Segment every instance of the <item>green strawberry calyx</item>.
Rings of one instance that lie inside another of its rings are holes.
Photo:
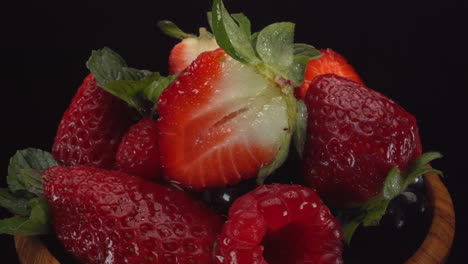
[[[321,57],[320,52],[311,45],[299,43],[294,43],[294,32],[295,24],[288,22],[282,22],[271,24],[258,32],[252,33],[250,20],[243,13],[229,14],[221,0],[213,0],[212,11],[208,13],[208,18],[218,44],[222,48],[233,58],[239,61],[253,66],[262,74],[271,80],[275,80],[279,76],[289,81],[296,87],[301,85],[303,80],[306,66],[309,60]]]
[[[4,188],[0,189],[0,206],[8,210],[14,217],[3,219],[0,220],[0,234],[21,235],[38,235],[50,233],[50,213],[48,205],[44,195],[41,171],[49,167],[58,165],[50,153],[37,149],[29,148],[17,151],[11,159],[8,168],[7,182],[9,188]]]
[[[410,168],[402,172],[396,167],[390,170],[385,179],[381,192],[357,208],[357,213],[354,218],[345,225],[343,229],[344,233],[344,242],[349,245],[353,235],[356,230],[361,224],[365,227],[378,225],[381,219],[385,213],[390,202],[404,191],[410,184],[414,183],[417,178],[427,173],[432,173],[442,175],[442,172],[429,166],[429,163],[434,160],[443,157],[439,152],[427,152],[419,156],[413,163]]]

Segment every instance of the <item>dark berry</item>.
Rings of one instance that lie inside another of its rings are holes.
[[[249,192],[257,187],[256,179],[247,179],[249,180],[244,180],[239,183],[235,185],[223,188],[213,189],[205,191],[204,197],[205,201],[209,203],[215,210],[224,215],[227,215],[229,209],[235,200],[245,194]]]

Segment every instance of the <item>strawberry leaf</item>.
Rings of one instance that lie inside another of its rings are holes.
[[[213,3],[211,15],[207,16],[212,18],[211,24],[214,35],[219,46],[225,50],[231,57],[243,63],[254,64],[258,63],[258,58],[257,58],[253,47],[251,43],[251,37],[247,28],[250,28],[250,23],[246,17],[242,15],[238,15],[236,16],[240,24],[237,24],[235,19],[227,12],[221,0],[214,0]]]
[[[57,165],[57,163],[54,159],[51,154],[45,151],[37,149],[31,148],[27,148],[29,149],[20,150],[16,152],[14,156],[10,159],[10,163],[8,169],[7,181],[9,186],[10,190],[14,192],[21,190],[25,190],[29,191],[37,188],[42,189],[42,186],[38,186],[37,176],[31,171],[40,171],[45,169],[49,167]],[[28,176],[28,172],[31,172],[32,174]],[[29,176],[35,177],[33,179],[29,177]],[[40,178],[39,181],[40,184]]]
[[[172,22],[167,20],[162,20],[164,21],[159,21],[157,24],[161,31],[167,35],[178,39],[183,39],[192,37],[196,37],[194,35],[183,32],[177,25]]]
[[[238,23],[242,33],[249,37],[250,38],[252,33],[251,32],[251,23],[249,19],[242,13],[234,13],[236,14],[232,14],[232,16],[237,22]]]
[[[309,60],[313,59],[317,59],[321,57],[322,55],[316,48],[310,45],[301,43],[294,43],[294,54],[295,60],[299,61],[303,64],[307,64]]]
[[[143,113],[145,111],[144,106],[144,100],[145,100],[143,91],[150,86],[160,78],[160,73],[152,73],[139,80],[117,80],[103,85],[103,88],[110,93],[126,102],[131,106]]]
[[[155,104],[157,100],[154,96],[150,97],[147,97],[148,93],[145,91],[154,89],[152,87],[156,86],[167,87],[167,79],[161,80],[161,76],[159,73],[146,70],[140,70],[127,67],[126,63],[121,56],[109,48],[106,47],[100,50],[93,51],[91,56],[87,62],[87,67],[94,75],[97,81],[98,85],[108,92],[126,102],[145,116],[147,111],[146,107],[147,105],[146,101],[149,101]],[[161,85],[157,83],[161,81]]]
[[[93,50],[91,56],[88,60],[86,64],[87,68],[93,73],[99,85],[104,85],[109,82],[123,79],[123,73],[122,69],[127,66],[125,60],[118,54],[109,48],[105,47],[100,50]]]
[[[41,171],[34,169],[22,169],[20,170],[19,171],[19,175],[27,191],[34,194],[39,196],[43,196],[43,191],[42,176]]]
[[[157,102],[160,96],[165,89],[176,79],[177,75],[170,75],[166,77],[162,77],[158,80],[154,82],[153,82],[149,85],[143,90],[144,96],[144,97],[148,99],[152,102]],[[153,112],[155,112],[156,111],[157,103],[153,103],[154,107]]]
[[[322,56],[321,53],[312,46],[307,44],[295,43],[294,46],[294,53],[293,62],[290,68],[289,75],[289,79],[294,82],[295,86],[301,86],[305,72],[307,65],[310,60],[319,58]]]
[[[272,68],[276,75],[280,75],[288,79],[287,73],[289,68],[293,62],[294,23],[284,22],[281,23],[275,23],[268,26],[259,32],[256,42],[256,51],[263,62]]]
[[[377,195],[369,200],[358,208],[359,212],[356,217],[344,226],[344,239],[345,243],[350,244],[353,233],[359,225],[368,226],[378,225],[381,219],[385,213],[391,200],[398,196],[407,189],[407,187],[415,181],[417,177],[430,172],[440,175],[443,173],[438,170],[433,169],[429,167],[429,162],[442,157],[441,153],[433,152],[429,152],[423,154],[415,160],[410,168],[403,173],[396,167],[390,170],[384,182],[381,192]]]
[[[0,234],[4,233],[15,235],[35,235],[48,233],[49,229],[49,220],[50,218],[48,205],[43,195],[43,188],[41,171],[49,167],[58,165],[50,153],[37,149],[30,148],[17,151],[10,160],[7,178],[10,190],[4,189],[0,189],[0,205],[19,217],[14,217],[0,220]]]
[[[49,233],[50,228],[49,224],[50,216],[49,208],[47,203],[44,197],[38,197],[30,200],[27,205],[30,209],[30,216],[17,217],[13,217],[5,219],[0,220],[0,234],[20,235],[24,236],[28,236],[45,234]]]
[[[0,189],[0,206],[6,209],[14,215],[25,216],[29,215],[31,211],[27,204],[28,204],[29,200],[36,196],[26,191],[18,191],[14,193],[7,189]]]

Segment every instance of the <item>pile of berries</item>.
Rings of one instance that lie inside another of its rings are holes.
[[[425,165],[441,155],[437,153],[423,153],[416,119],[392,100],[369,88],[343,56],[330,49],[317,50],[311,45],[294,42],[294,24],[286,22],[272,24],[252,34],[249,19],[241,13],[229,14],[220,0],[215,0],[208,16],[212,33],[201,27],[199,36],[184,33],[170,21],[160,21],[159,26],[167,34],[181,39],[169,56],[170,76],[128,67],[123,58],[109,48],[94,51],[86,64],[90,72],[79,88],[60,122],[50,153],[36,149],[21,150],[11,159],[8,175],[9,190],[5,194],[9,203],[1,204],[19,217],[1,221],[0,232],[30,236],[54,232],[67,251],[82,263],[246,263],[343,263],[343,241],[350,244],[352,234],[358,227],[378,224],[392,200],[406,190],[420,175],[433,170]],[[340,222],[336,216],[340,208],[352,212],[348,220]]]

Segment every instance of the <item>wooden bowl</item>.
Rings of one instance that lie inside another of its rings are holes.
[[[420,247],[404,264],[436,264],[445,263],[450,251],[454,237],[455,227],[455,215],[452,200],[448,191],[437,175],[429,173],[424,176],[426,181],[427,193],[430,203],[433,209],[433,219],[429,231]],[[15,244],[20,262],[23,264],[60,264],[38,237],[32,236],[14,236]]]

